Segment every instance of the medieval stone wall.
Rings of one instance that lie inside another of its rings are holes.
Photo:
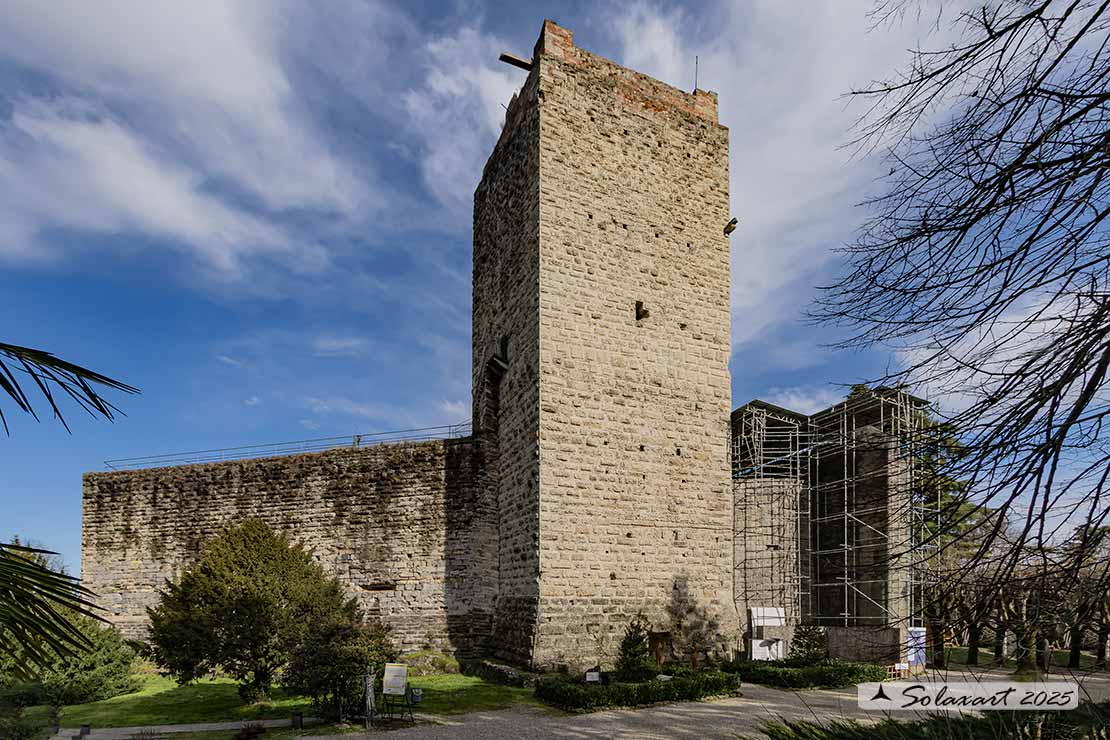
[[[486,165],[474,199],[473,317],[472,322],[473,413],[475,434],[496,461],[496,471],[491,478],[491,495],[496,501],[500,539],[498,554],[499,585],[495,609],[493,650],[497,656],[519,663],[529,663],[534,640],[539,590],[539,477],[538,464],[539,366],[539,120],[536,78],[534,72],[508,107],[503,131]]]
[[[143,638],[146,627],[145,609],[157,602],[157,589],[196,559],[204,542],[227,525],[254,516],[312,548],[318,561],[344,584],[369,616],[379,617],[393,628],[398,642],[405,650],[429,647],[468,654],[484,651],[496,588],[497,523],[492,502],[484,494],[484,463],[472,438],[333,450],[292,456],[84,475],[82,570],[84,584],[98,594],[97,601],[109,611],[108,617],[129,637]]]
[[[729,455],[730,375],[729,244],[722,230],[728,219],[728,131],[717,122],[715,94],[684,92],[575,47],[570,32],[547,22],[534,58],[539,98],[539,619],[533,661],[539,665],[591,663],[615,648],[626,622],[641,610],[659,631],[674,628],[674,614],[696,609],[716,622],[718,633],[734,640],[732,505]]]

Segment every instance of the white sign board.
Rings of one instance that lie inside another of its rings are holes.
[[[407,683],[407,664],[385,663],[383,682],[383,695],[404,695]]]
[[[587,671],[585,674],[585,679],[587,683],[595,683],[600,682],[601,678],[600,676],[600,672],[596,671]]]

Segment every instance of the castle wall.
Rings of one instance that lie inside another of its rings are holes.
[[[142,638],[146,635],[146,608],[156,603],[158,588],[196,560],[202,544],[229,524],[254,516],[315,550],[316,559],[355,596],[368,616],[379,617],[393,628],[395,638],[404,649],[433,648],[466,654],[482,652],[488,634],[496,585],[497,523],[492,505],[483,494],[483,466],[473,439],[467,438],[336,450],[291,456],[84,475],[82,579],[108,611],[107,617],[129,637]]]
[[[728,131],[717,122],[715,94],[684,92],[575,47],[570,32],[548,22],[534,56],[539,98],[539,612],[533,661],[538,664],[589,664],[615,648],[626,622],[641,610],[659,631],[674,628],[674,615],[696,610],[715,622],[717,633],[733,644],[737,626],[733,593],[733,512],[728,449],[730,402],[729,244],[722,230],[728,219]]]

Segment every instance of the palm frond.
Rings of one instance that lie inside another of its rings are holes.
[[[104,621],[96,612],[98,608],[91,600],[93,594],[81,585],[78,579],[52,570],[27,556],[33,554],[55,554],[49,551],[18,545],[0,543],[0,651],[15,656],[17,673],[26,678],[33,674],[35,668],[45,666],[57,655],[68,655],[88,649],[89,641],[68,618],[66,613],[76,613]]]
[[[83,410],[93,416],[99,415],[110,420],[122,412],[98,393],[94,386],[98,385],[127,393],[139,393],[136,388],[60,358],[46,351],[9,344],[0,343],[0,390],[10,398],[20,410],[39,420],[31,399],[24,387],[30,379],[50,407],[54,415],[68,431],[69,427],[62,414],[56,394],[63,394],[71,399]],[[6,418],[0,407],[0,424],[9,432]]]

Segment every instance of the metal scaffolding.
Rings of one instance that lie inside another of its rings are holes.
[[[732,459],[733,477],[737,480],[736,495],[743,498],[737,502],[736,532],[744,557],[737,561],[738,581],[747,603],[753,606],[776,606],[784,608],[787,620],[794,623],[810,611],[809,539],[810,499],[803,484],[806,475],[805,458],[801,452],[808,444],[807,417],[767,403],[756,401],[733,413]]]
[[[940,513],[936,497],[923,490],[920,467],[929,436],[925,401],[895,389],[881,388],[856,393],[830,408],[807,417],[757,400],[733,413],[733,474],[745,507],[757,506],[764,514],[737,523],[745,538],[743,570],[745,579],[782,598],[782,605],[795,608],[798,622],[851,626],[919,625],[922,587],[929,554],[927,531]],[[765,527],[767,539],[787,529],[795,530],[794,557],[762,552],[760,534],[752,527]],[[789,561],[793,573],[777,572]],[[794,490],[782,481],[795,481]]]

